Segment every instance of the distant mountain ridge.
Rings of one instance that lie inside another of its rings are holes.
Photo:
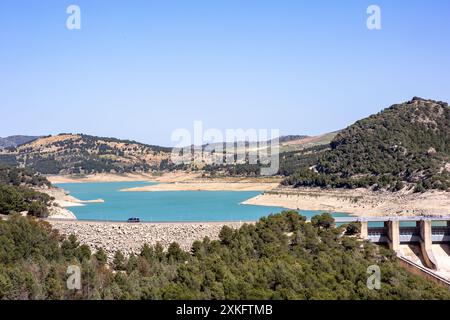
[[[41,136],[35,136],[17,135],[13,135],[15,136],[11,136],[3,138],[0,137],[0,148],[18,147],[19,146],[35,140],[39,138]]]

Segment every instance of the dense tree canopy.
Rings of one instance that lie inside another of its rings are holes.
[[[395,191],[401,190],[405,186],[415,187],[416,191],[423,191],[429,189],[450,190],[450,109],[447,103],[415,98],[411,101],[406,103],[395,105],[377,114],[357,122],[339,133],[331,143],[331,150],[320,153],[316,162],[298,166],[297,170],[285,180],[285,184],[297,186],[308,186],[348,188],[369,187],[388,189]]]
[[[245,225],[237,230],[224,227],[220,234],[220,240],[214,241],[206,238],[193,244],[191,253],[183,252],[177,244],[172,244],[165,252],[160,244],[154,246],[144,245],[140,254],[126,257],[119,251],[107,265],[105,252],[101,249],[93,255],[88,247],[80,244],[73,235],[64,240],[47,223],[29,218],[13,216],[7,221],[0,221],[0,299],[450,299],[450,293],[446,290],[408,273],[395,262],[395,254],[390,251],[345,235],[342,228],[336,228],[327,215],[315,218],[316,223],[305,223],[306,219],[295,212],[284,212],[261,219],[256,225]],[[67,265],[80,265],[82,272],[82,290],[72,292],[66,288]],[[378,265],[381,269],[381,290],[369,290],[366,285],[369,265]]]

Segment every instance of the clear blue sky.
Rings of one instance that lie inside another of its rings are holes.
[[[173,130],[179,128],[191,129],[194,120],[202,120],[207,128],[279,128],[282,134],[317,134],[342,128],[391,104],[408,100],[414,96],[450,101],[450,1],[380,0],[369,1],[231,0],[161,0],[155,1],[57,0],[0,0],[0,137],[15,134],[53,134],[71,132],[133,139],[149,143],[171,145],[170,137]],[[382,12],[382,31],[371,31],[366,28],[366,8],[372,4],[380,5]],[[71,3],[81,7],[81,30],[66,29],[66,9]]]

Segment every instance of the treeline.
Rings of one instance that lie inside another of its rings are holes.
[[[15,155],[9,154],[0,154],[0,165],[3,165],[14,166],[18,165],[17,159],[16,159]],[[7,150],[9,151],[8,148]]]
[[[38,220],[16,216],[6,221],[0,221],[0,299],[262,299],[343,299],[450,299],[448,291],[407,272],[396,263],[395,253],[345,234],[344,229],[335,227],[333,218],[327,214],[315,217],[310,224],[296,212],[285,212],[262,219],[254,225],[243,225],[238,231],[224,226],[217,242],[207,238],[194,243],[190,253],[182,251],[175,242],[165,252],[161,245],[144,246],[139,254],[127,258],[119,251],[109,264],[105,253],[102,249],[93,254],[86,245],[80,245],[74,236],[64,239],[46,223]],[[66,288],[67,270],[68,265],[78,265],[81,269],[81,290],[71,291]],[[367,286],[367,267],[377,265],[381,270],[381,290],[370,290]],[[348,233],[354,233],[356,226],[348,226]]]
[[[26,212],[30,215],[38,217],[48,217],[48,209],[47,207],[52,199],[46,194],[34,190],[30,187],[35,187],[50,186],[50,182],[44,177],[25,169],[21,169],[10,167],[0,166],[0,214],[7,215],[23,212]]]
[[[0,183],[4,184],[8,184],[16,186],[24,185],[29,186],[50,186],[51,184],[45,177],[39,174],[28,169],[22,168],[18,168],[10,166],[2,165],[0,163]]]

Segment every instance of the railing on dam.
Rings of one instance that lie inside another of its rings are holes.
[[[403,243],[420,243],[429,240],[429,244],[434,243],[441,243],[450,242],[450,216],[426,216],[404,217],[340,217],[335,219],[336,223],[340,223],[361,222],[363,231],[362,232],[363,237],[375,243],[392,243],[393,241],[398,244]]]
[[[385,216],[363,217],[336,217],[335,219],[336,223],[362,222],[376,222],[399,221],[403,222],[426,221],[450,221],[450,216],[446,215],[436,216]]]

